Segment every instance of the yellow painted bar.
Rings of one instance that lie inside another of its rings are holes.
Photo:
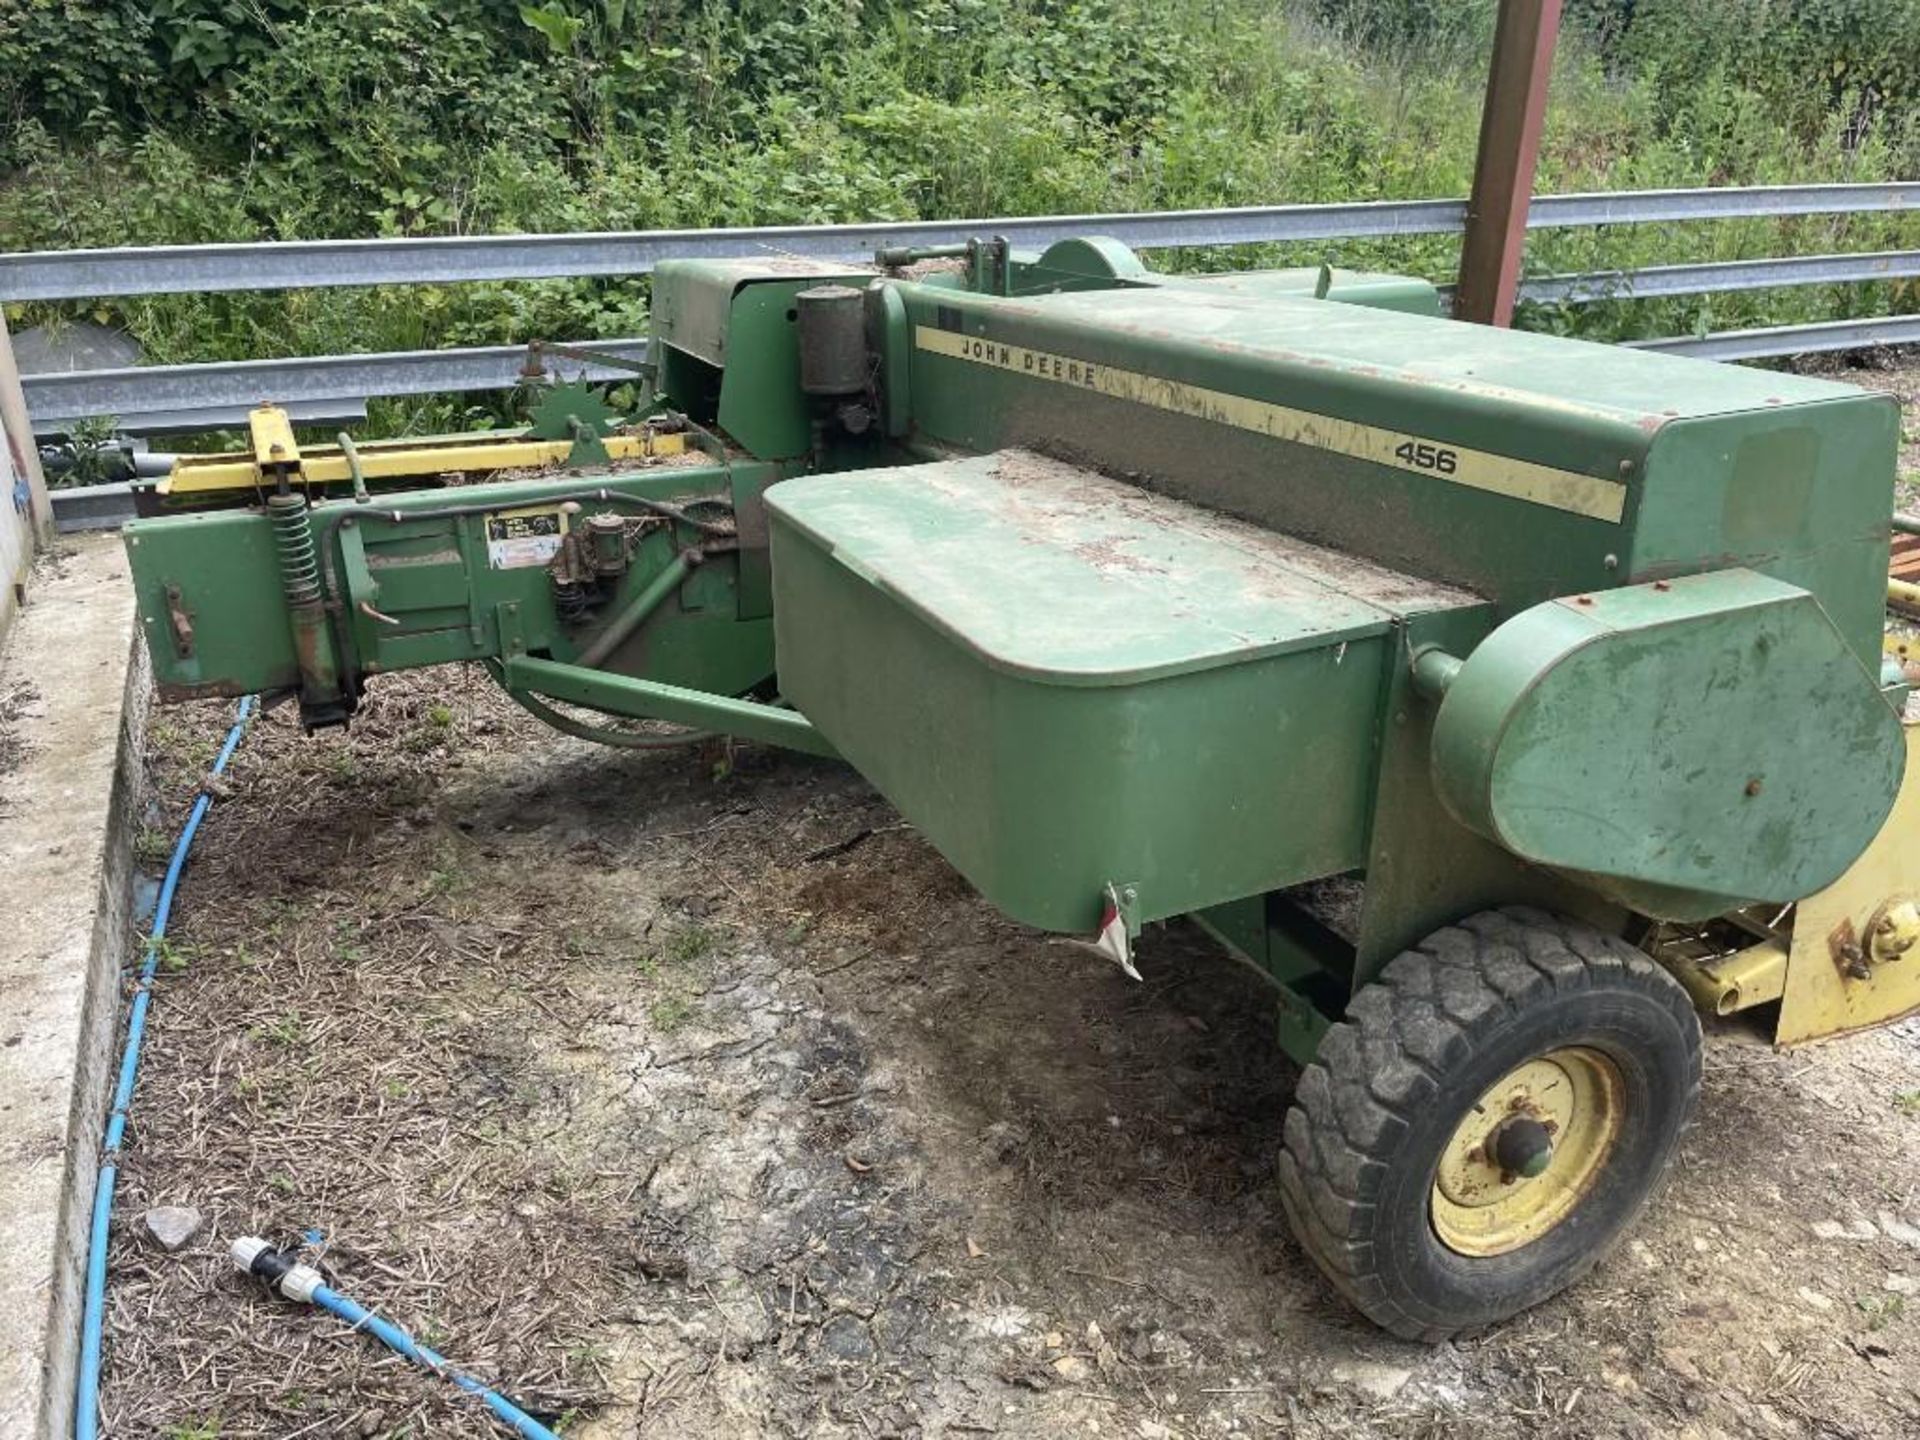
[[[1678,961],[1668,966],[1681,980],[1701,1009],[1719,1017],[1782,998],[1785,988],[1790,953],[1780,941],[1767,941],[1707,962]]]
[[[369,480],[426,477],[447,473],[545,467],[563,463],[574,446],[571,440],[532,440],[520,434],[493,436],[455,436],[432,441],[370,442],[356,447],[363,475]],[[261,463],[245,453],[181,457],[156,488],[159,496],[179,497],[248,490],[262,484]],[[611,461],[654,458],[685,453],[686,434],[611,435],[602,440]],[[293,452],[302,482],[313,484],[347,483],[352,476],[342,449],[331,445]]]

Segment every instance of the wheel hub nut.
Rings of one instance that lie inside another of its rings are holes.
[[[1551,1162],[1553,1151],[1551,1132],[1543,1122],[1526,1115],[1516,1115],[1503,1122],[1489,1139],[1487,1150],[1490,1157],[1503,1173],[1518,1179],[1533,1179],[1545,1172]]]

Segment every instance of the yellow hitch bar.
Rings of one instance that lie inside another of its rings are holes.
[[[250,413],[251,452],[181,456],[155,489],[158,496],[175,500],[208,498],[275,486],[279,470],[286,469],[290,483],[328,485],[350,483],[355,458],[366,481],[426,478],[450,473],[549,468],[563,464],[574,447],[571,440],[530,439],[524,431],[357,443],[352,458],[339,444],[300,449],[283,409],[265,405]],[[688,446],[686,434],[645,432],[605,436],[602,442],[611,461],[644,460],[683,454]]]

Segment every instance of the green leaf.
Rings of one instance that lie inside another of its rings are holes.
[[[584,23],[581,19],[570,14],[554,3],[540,6],[522,5],[519,9],[520,18],[529,26],[540,32],[555,53],[564,53],[571,50]]]

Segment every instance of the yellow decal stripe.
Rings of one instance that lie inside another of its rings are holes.
[[[1622,518],[1627,490],[1621,483],[1424,438],[1137,372],[922,325],[916,327],[916,347],[922,351],[1091,391],[1115,398],[1212,422],[1613,523]]]

